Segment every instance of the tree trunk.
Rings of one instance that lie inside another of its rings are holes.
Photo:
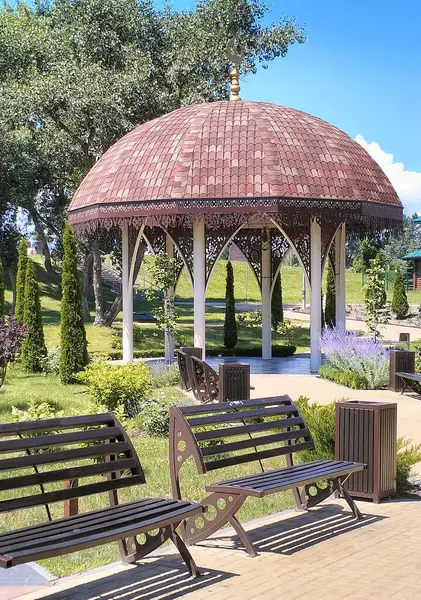
[[[105,315],[104,320],[104,325],[110,328],[122,308],[122,295],[118,295],[115,299],[112,305]],[[146,244],[142,241],[139,246],[138,253],[136,259],[134,271],[133,275],[134,281],[136,281],[143,259],[146,248]],[[130,249],[130,256],[134,249],[134,242]]]
[[[16,270],[14,267],[10,267],[8,270],[12,291],[12,310],[14,314],[16,299]]]
[[[58,276],[52,265],[51,260],[51,256],[44,232],[43,227],[39,220],[37,212],[34,210],[30,210],[30,215],[34,223],[38,238],[43,245],[43,252],[45,263],[45,267],[48,274],[54,277],[54,279],[58,279]]]
[[[111,327],[114,321],[121,310],[122,308],[122,296],[120,295],[115,298],[115,299],[113,303],[109,309],[106,313],[104,319],[104,325],[107,327]]]
[[[82,296],[83,316],[84,322],[91,322],[91,317],[88,302],[89,290],[91,285],[92,279],[92,273],[93,257],[91,252],[88,252],[86,256],[85,260],[83,264],[83,275]]]
[[[102,286],[102,268],[100,251],[99,249],[98,236],[96,236],[93,242],[92,250],[93,262],[93,284],[95,303],[95,315],[94,326],[101,327],[105,326],[105,310]]]

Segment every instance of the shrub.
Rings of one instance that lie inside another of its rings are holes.
[[[11,409],[12,421],[17,422],[23,422],[41,420],[45,420],[53,418],[63,417],[64,411],[57,411],[55,407],[47,402],[38,402],[32,399],[28,403],[26,410],[22,410],[14,406]],[[35,433],[31,433],[31,435],[41,435],[43,432],[37,432]]]
[[[64,250],[62,276],[62,293],[60,331],[61,347],[60,370],[60,378],[63,383],[71,383],[75,381],[74,374],[82,370],[88,363],[88,357],[86,335],[83,315],[81,289],[77,268],[77,261],[76,242],[68,224],[66,224],[63,239],[63,246]]]
[[[166,387],[176,385],[179,383],[179,372],[178,367],[174,365],[159,364],[151,366],[152,387],[157,388]]]
[[[327,327],[331,328],[336,326],[336,292],[335,277],[331,261],[328,259],[328,263],[326,279],[326,289],[325,312],[325,323]]]
[[[47,355],[43,358],[42,365],[42,369],[45,374],[51,374],[59,375],[60,367],[60,346],[55,346],[47,349]]]
[[[276,277],[272,293],[271,306],[271,310],[272,328],[276,331],[278,327],[283,321],[283,309],[282,292],[281,273],[280,269],[277,277]]]
[[[126,415],[131,418],[138,414],[142,402],[148,389],[151,387],[151,381],[150,368],[142,363],[135,364],[131,363],[124,365],[112,365],[105,363],[92,363],[86,367],[84,371],[75,375],[75,379],[87,385],[92,399],[97,406],[104,407],[109,410],[115,410],[120,406],[122,406]]]
[[[409,309],[409,305],[408,303],[404,280],[401,271],[399,267],[396,268],[391,309],[396,315],[398,319],[402,319],[407,316]]]
[[[1,260],[0,261],[0,318],[4,317],[4,312],[5,292],[5,288],[3,278],[3,264]]]
[[[237,324],[235,314],[234,282],[234,275],[231,261],[228,261],[226,267],[226,304],[225,311],[224,334],[224,345],[227,349],[231,349],[235,347],[237,343]]]
[[[366,380],[353,371],[346,371],[338,369],[330,365],[324,365],[320,367],[319,372],[320,377],[334,382],[341,385],[354,389],[368,389]]]
[[[16,320],[23,325],[24,315],[25,282],[26,275],[27,263],[28,263],[27,246],[25,239],[22,239],[19,245],[18,252],[18,260],[16,280],[16,290],[15,313]]]
[[[397,443],[397,486],[398,492],[404,492],[410,488],[410,483],[408,480],[411,474],[413,465],[421,461],[421,444],[415,445],[410,445],[411,441],[404,437],[399,437]]]
[[[320,348],[327,360],[329,365],[340,371],[355,373],[361,381],[367,382],[363,389],[375,389],[386,384],[388,377],[388,359],[389,353],[379,341],[372,338],[364,338],[359,336],[354,332],[347,332],[341,327],[336,327],[331,329],[325,329],[321,335]]]
[[[300,454],[304,461],[330,459],[335,458],[335,403],[330,403],[325,405],[321,405],[317,403],[311,403],[308,397],[301,396],[297,399],[296,403],[312,435],[315,448],[311,451],[302,451]]]
[[[45,343],[42,321],[40,300],[35,268],[33,261],[28,260],[25,281],[24,315],[23,322],[28,329],[23,342],[21,355],[22,365],[25,371],[32,372],[41,372],[44,359],[47,353]]]
[[[21,348],[22,343],[27,332],[27,328],[19,323],[18,322],[12,314],[7,321],[4,318],[0,319],[0,388],[5,380],[8,364],[15,362],[14,361]]]
[[[140,416],[141,427],[146,434],[153,436],[157,436],[168,437],[169,433],[169,413],[173,402],[168,400],[164,392],[161,392],[160,397],[149,399],[142,403],[141,418]]]

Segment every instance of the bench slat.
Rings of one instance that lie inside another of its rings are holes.
[[[258,482],[262,477],[262,472],[258,472],[257,474],[252,475],[248,475],[241,477],[235,478],[231,480],[226,480],[221,483],[225,483],[229,484],[233,482],[240,485],[245,482],[248,484]],[[299,473],[306,470],[308,463],[302,463],[288,468],[291,473]],[[273,470],[263,472],[263,477],[270,479],[270,477],[275,476],[281,471],[285,471],[285,468]],[[327,462],[323,460],[317,461],[312,461],[311,465],[317,466],[321,464]]]
[[[283,455],[291,453],[291,447],[287,446],[283,446],[277,448],[238,455],[213,461],[206,461],[205,463],[206,471],[208,471],[216,469],[245,463]],[[313,449],[313,442],[306,442],[293,445],[294,451],[308,450]]]
[[[77,540],[69,540],[62,542],[58,541],[49,545],[45,545],[38,548],[34,547],[29,549],[18,551],[14,551],[12,558],[12,565],[18,565],[29,561],[52,557],[101,545],[148,531],[153,528],[161,528],[172,524],[177,525],[184,519],[191,515],[201,513],[203,510],[202,506],[197,504],[183,503],[183,506],[178,506],[164,515],[141,519],[138,522],[123,526],[116,526],[110,530],[97,533],[93,532],[87,533],[82,537]]]
[[[7,543],[16,539],[25,539],[28,535],[41,537],[47,529],[45,522],[0,534],[0,548]],[[109,506],[99,509],[77,515],[78,526],[93,524],[97,521],[101,521],[106,517],[107,519],[111,518]],[[158,504],[167,500],[153,498],[151,499],[142,499],[114,506],[112,512],[113,516],[123,515],[127,512],[133,510],[133,508],[140,504],[146,507],[150,504]],[[74,528],[74,523],[73,521],[76,517],[72,516],[54,520],[48,523],[48,531],[52,531],[61,530],[65,531],[67,527]]]
[[[95,415],[87,415],[72,417],[55,418],[44,420],[0,424],[0,436],[22,433],[20,434],[37,431],[49,431],[57,429],[69,429],[73,428],[103,425],[114,425],[113,417],[107,413]]]
[[[121,471],[128,469],[136,469],[137,465],[135,458],[122,459],[124,460],[110,461],[102,463],[70,468],[62,469],[10,478],[0,480],[0,492],[15,489],[68,480]]]
[[[78,443],[88,441],[99,441],[123,436],[121,430],[117,427],[106,427],[106,428],[91,430],[83,430],[69,433],[39,436],[30,438],[14,439],[0,442],[0,452],[4,453],[22,450],[28,450],[47,447]]]
[[[132,486],[144,483],[144,479],[142,475],[133,476],[85,485],[61,490],[17,498],[9,500],[0,501],[0,512],[3,512],[43,505],[56,502],[77,498]]]
[[[228,412],[224,414],[218,414],[196,418],[192,418],[187,421],[190,427],[212,424],[218,424],[223,422],[240,421],[245,419],[260,418],[275,416],[294,414],[298,416],[297,409],[294,407],[284,407],[280,406],[278,407],[274,407]]]
[[[263,422],[237,426],[220,429],[207,430],[194,433],[194,436],[198,442],[214,439],[224,438],[239,435],[268,430],[284,429],[298,425],[303,425],[303,420],[300,416],[296,418],[283,419],[275,421]]]
[[[117,442],[109,444],[100,444],[93,446],[87,446],[83,448],[74,448],[61,451],[10,458],[0,460],[0,471],[7,471],[11,470],[37,466],[64,462],[101,456],[105,456],[117,455],[130,452],[130,445],[126,442]]]
[[[142,519],[146,519],[152,516],[161,517],[173,510],[180,502],[176,500],[163,500],[143,506],[133,507],[124,513],[116,513],[113,509],[104,519],[104,513],[97,519],[82,523],[77,518],[77,526],[69,519],[61,528],[55,529],[44,527],[44,531],[35,535],[28,535],[26,539],[22,538],[14,540],[10,539],[7,543],[3,543],[0,548],[1,552],[8,555],[13,555],[14,551],[19,551],[32,548],[41,544],[50,544],[55,542],[81,538],[88,532],[92,532],[99,533],[103,531],[112,531],[118,525],[128,525]],[[187,501],[177,508],[188,505]]]
[[[249,495],[254,496],[261,497],[296,487],[300,487],[321,481],[325,479],[331,479],[359,471],[364,470],[364,465],[356,463],[346,463],[323,468],[313,469],[309,468],[294,474],[284,472],[290,469],[284,469],[277,472],[267,472],[272,476],[265,481],[264,473],[258,482],[243,483],[239,483],[234,480],[230,482],[221,482],[207,486],[206,489],[211,492],[222,493],[229,493],[236,489],[240,488]],[[308,467],[313,463],[307,463]]]
[[[217,454],[221,454],[243,449],[261,446],[289,440],[297,440],[302,438],[306,440],[306,442],[310,435],[309,429],[301,429],[265,436],[256,437],[244,439],[236,442],[219,444],[202,448],[202,456],[209,456]]]
[[[180,406],[179,409],[182,414],[186,417],[190,415],[202,414],[207,414],[225,412],[231,408],[234,409],[239,409],[245,405],[249,408],[253,408],[265,406],[272,406],[276,405],[283,406],[292,405],[291,399],[287,396],[283,396],[279,397],[272,397],[260,399],[230,401],[204,406],[200,405],[186,406]]]

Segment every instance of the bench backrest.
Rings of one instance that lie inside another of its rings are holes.
[[[118,504],[117,490],[126,487],[145,482],[144,474],[135,450],[123,428],[111,412],[104,414],[49,419],[45,420],[0,424],[0,512],[45,505],[50,519],[49,504],[86,496],[108,491],[111,504]],[[20,489],[19,496],[8,499],[1,499],[2,493]],[[80,480],[78,485],[64,489],[60,482],[76,480]]]
[[[312,437],[300,412],[288,396],[226,402],[202,406],[172,407],[170,415],[170,448],[172,477],[176,477],[184,461],[190,456],[194,457],[199,472],[204,473],[212,470],[283,455],[290,456],[294,452],[314,449]]]
[[[191,357],[193,372],[195,395],[196,399],[203,403],[208,403],[217,401],[219,397],[219,377],[212,367],[202,360],[192,355]]]

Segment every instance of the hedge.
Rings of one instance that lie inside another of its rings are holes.
[[[352,371],[346,371],[338,369],[329,365],[324,365],[320,367],[319,372],[320,377],[326,379],[353,389],[369,389],[367,381],[359,376],[359,375]]]
[[[261,346],[254,346],[256,347],[229,349],[222,347],[211,348],[207,349],[207,356],[216,357],[220,356],[223,357],[235,356],[240,357],[261,357]],[[163,348],[154,348],[142,350],[133,350],[133,358],[160,358],[164,356],[165,352]],[[296,350],[296,346],[276,345],[272,345],[272,357],[285,357],[292,356]],[[107,352],[97,351],[90,352],[91,358],[100,357],[109,360],[122,360],[122,350],[112,350]]]

